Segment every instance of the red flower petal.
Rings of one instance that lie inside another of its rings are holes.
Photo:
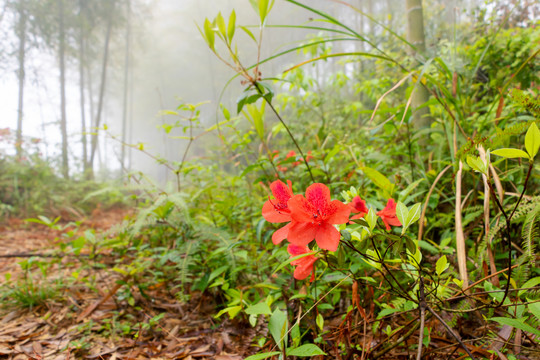
[[[292,183],[289,181],[287,181],[288,186],[283,183],[283,182],[279,180],[275,180],[270,186],[270,188],[274,197],[278,202],[279,204],[283,204],[286,208],[287,201],[293,196],[292,187]]]
[[[314,255],[308,255],[293,261],[292,260],[291,264],[296,267],[294,273],[294,278],[298,280],[302,280],[308,277],[310,273],[313,273],[314,264],[317,259]],[[310,252],[310,249],[306,246],[300,246],[293,244],[288,244],[287,250],[292,257],[295,257],[299,255],[305,254]]]
[[[273,233],[272,237],[272,241],[274,245],[276,245],[280,243],[285,239],[287,238],[291,223],[288,223],[288,224],[277,230]]]
[[[317,259],[313,256],[305,256],[307,257],[301,259],[308,259],[297,266],[295,270],[293,275],[295,279],[300,280],[302,280],[306,278],[312,273],[314,268],[314,264]]]
[[[306,198],[314,207],[322,212],[326,209],[330,202],[330,191],[326,185],[320,183],[316,183],[309,186],[306,190]]]
[[[336,251],[338,247],[340,238],[340,234],[338,230],[334,226],[327,223],[322,223],[319,227],[315,236],[316,244],[322,249],[332,251]]]
[[[300,246],[292,243],[287,246],[287,252],[293,257],[303,254],[310,251],[308,247],[306,246]],[[290,263],[294,265],[297,260],[296,260],[292,262]]]
[[[293,196],[292,185],[290,181],[287,182],[288,186],[280,180],[276,180],[269,186],[275,199],[270,199],[263,205],[262,214],[266,220],[273,223],[286,222],[291,220],[290,213],[287,203],[289,199]]]
[[[262,214],[265,220],[272,223],[279,223],[284,222],[291,221],[291,215],[289,210],[281,211],[277,210],[275,206],[275,199],[273,200],[267,200],[263,206],[262,210]]]
[[[396,208],[397,204],[396,203],[393,199],[389,199],[385,208],[377,213],[378,216],[380,216],[384,223],[386,227],[386,230],[390,231],[391,229],[390,225],[391,226],[400,226],[402,225],[396,215]]]
[[[317,231],[318,225],[313,224],[305,222],[297,222],[293,221],[289,229],[288,238],[289,242],[296,245],[305,246],[314,239]]]
[[[289,200],[288,205],[289,209],[291,213],[291,218],[298,222],[313,222],[313,214],[316,210],[303,195],[295,195]]]
[[[351,208],[338,200],[333,200],[329,205],[327,209],[328,216],[325,221],[330,224],[343,224],[348,222],[351,210]]]
[[[354,213],[365,213],[367,214],[369,210],[366,205],[366,202],[359,197],[361,196],[355,196],[352,200],[348,205],[351,206],[353,214]]]

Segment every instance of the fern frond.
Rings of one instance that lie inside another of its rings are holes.
[[[534,98],[525,92],[519,89],[512,89],[511,96],[514,102],[524,110],[529,112],[535,116],[535,117],[540,118],[540,98]]]
[[[536,255],[535,250],[536,244],[535,240],[540,237],[540,225],[537,220],[540,215],[540,204],[536,204],[536,207],[527,215],[523,224],[522,231],[522,247],[525,253],[528,262],[531,267],[535,267],[535,259]]]

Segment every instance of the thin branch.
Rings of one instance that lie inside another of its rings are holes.
[[[433,310],[430,306],[426,304],[426,310],[427,310],[438,319],[440,323],[444,326],[451,336],[455,338],[459,343],[461,347],[465,350],[472,360],[475,360],[475,358],[467,347],[460,338],[458,334],[456,334],[452,328]]]

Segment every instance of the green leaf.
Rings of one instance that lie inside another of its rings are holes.
[[[407,197],[419,184],[425,180],[426,179],[422,178],[408,185],[407,188],[400,192],[398,199],[400,201],[405,201]]]
[[[439,277],[449,266],[446,256],[447,255],[444,255],[438,259],[436,263],[436,272]]]
[[[230,15],[228,24],[227,35],[230,43],[232,40],[234,36],[236,25],[235,27],[236,15],[234,9],[233,9]]]
[[[269,0],[258,0],[258,4],[259,14],[261,22],[261,25],[263,25],[269,12],[273,5],[273,1],[269,5]]]
[[[252,39],[253,39],[254,42],[257,43],[257,41],[255,37],[251,31],[246,27],[244,26],[240,26],[241,29]]]
[[[319,355],[326,355],[317,345],[313,344],[305,344],[293,349],[287,349],[286,353],[288,357],[289,356],[308,357]]]
[[[220,275],[224,272],[229,268],[229,265],[225,265],[216,269],[209,275],[208,282],[209,283],[214,279]]]
[[[264,140],[264,114],[265,102],[263,102],[260,110],[254,105],[249,104],[247,107],[248,112],[251,116],[252,117],[255,129],[258,135],[261,140]]]
[[[406,227],[408,227],[415,222],[419,220],[421,213],[421,205],[422,204],[418,203],[414,205],[409,210],[406,222]]]
[[[502,149],[498,149],[491,152],[491,154],[497,155],[500,156],[507,158],[529,158],[529,155],[525,152],[521,150],[517,149],[509,148],[504,148]]]
[[[319,313],[316,318],[316,323],[320,330],[322,331],[324,326],[324,319],[322,315],[322,314]]]
[[[383,190],[383,195],[387,198],[391,198],[395,185],[387,178],[382,174],[376,170],[368,167],[360,167],[360,170],[377,186]]]
[[[407,249],[411,254],[415,252],[418,246],[414,240],[406,236],[404,237],[405,241],[405,245]]]
[[[530,156],[531,159],[535,157],[540,147],[540,131],[535,123],[533,122],[530,126],[526,134],[525,139],[525,147]]]
[[[406,225],[409,212],[407,208],[402,202],[398,201],[397,203],[396,210],[396,216],[403,226],[403,230],[405,230],[407,226]]]
[[[487,170],[487,166],[479,157],[475,157],[468,155],[467,158],[467,163],[473,170],[481,173],[486,174]]]
[[[240,312],[240,311],[242,307],[239,305],[237,306],[233,306],[225,308],[220,311],[213,317],[218,318],[223,314],[227,312],[231,320],[232,319]]]
[[[223,17],[220,12],[218,14],[216,18],[216,24],[219,30],[224,39],[227,39],[227,32],[225,22]]]
[[[373,208],[369,208],[367,215],[366,214],[365,219],[367,222],[371,231],[375,228],[377,222],[377,218],[378,218]]]
[[[249,315],[259,315],[261,314],[268,315],[272,314],[271,310],[269,306],[266,302],[260,302],[260,303],[253,305],[250,306],[245,309],[245,313]]]
[[[504,325],[508,325],[526,332],[534,334],[537,336],[540,336],[540,330],[536,329],[529,325],[525,323],[525,319],[517,319],[502,317],[494,317],[490,319],[490,320],[498,322],[500,324]]]
[[[540,322],[540,303],[538,302],[533,302],[528,304],[528,308],[529,312],[535,316],[538,322],[539,320]]]
[[[248,357],[247,357],[243,360],[259,360],[266,359],[273,356],[281,354],[280,352],[276,351],[272,352],[267,352],[259,354],[252,355]]]
[[[255,94],[251,94],[248,92],[244,92],[244,93],[237,101],[237,113],[239,114],[242,110],[245,105],[251,104],[257,101],[261,96],[261,95],[257,93]]]
[[[204,31],[205,39],[212,50],[214,50],[215,44],[215,36],[214,31],[213,31],[211,22],[207,19],[205,19],[204,26]]]
[[[540,284],[540,276],[539,276],[532,278],[525,283],[525,284],[521,287],[525,289],[518,292],[518,296],[520,297],[524,294],[528,293],[531,290],[524,290],[527,288],[531,288],[536,286]]]
[[[286,334],[287,336],[287,318],[286,313],[282,311],[277,307],[271,316],[268,324],[268,328],[271,334],[279,348],[282,349],[283,345],[287,343]]]

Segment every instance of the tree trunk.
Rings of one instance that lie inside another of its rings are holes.
[[[406,0],[407,13],[408,35],[408,41],[416,47],[416,51],[413,52],[414,59],[413,66],[417,67],[421,65],[421,61],[417,61],[419,57],[424,55],[426,50],[425,43],[424,25],[422,4],[422,0]],[[412,97],[413,122],[416,129],[420,129],[430,125],[429,110],[427,107],[420,109],[417,108],[429,100],[429,94],[426,88],[422,84],[418,84]],[[421,72],[421,67],[418,71]]]
[[[18,59],[19,65],[19,69],[17,74],[19,83],[18,106],[18,113],[15,148],[16,148],[16,155],[19,160],[22,156],[22,137],[23,115],[24,95],[25,73],[26,37],[26,28],[27,16],[25,6],[25,1],[21,1],[18,8],[19,16],[17,34],[19,41]]]
[[[65,40],[64,17],[64,7],[63,0],[58,0],[59,8],[59,55],[60,77],[61,114],[61,119],[60,126],[61,124],[62,147],[62,173],[65,179],[69,178],[68,148],[67,128],[66,107],[65,84]]]
[[[122,131],[122,138],[121,161],[121,170],[126,173],[125,160],[127,124],[127,113],[128,91],[128,86],[130,58],[130,17],[131,13],[130,4],[130,0],[127,0],[127,12],[126,19],[127,17],[126,30],[125,57],[124,76],[123,103]]]
[[[106,82],[106,77],[108,58],[108,51],[109,47],[113,16],[114,0],[111,3],[111,8],[109,12],[109,17],[107,25],[107,29],[104,47],[103,61],[102,65],[101,80],[100,89],[97,112],[96,117],[94,123],[94,129],[92,137],[90,159],[89,168],[93,169],[94,160],[98,144],[98,139],[97,134],[101,121],[101,117],[103,106],[104,95]]]
[[[82,152],[83,159],[82,157],[83,172],[85,176],[87,176],[88,168],[88,159],[87,146],[85,106],[84,77],[84,64],[85,32],[85,25],[83,17],[84,11],[84,0],[79,0],[79,23],[80,27],[79,50],[79,73],[80,81],[79,85],[80,95],[81,121],[81,128],[82,132],[81,139],[83,154]]]

